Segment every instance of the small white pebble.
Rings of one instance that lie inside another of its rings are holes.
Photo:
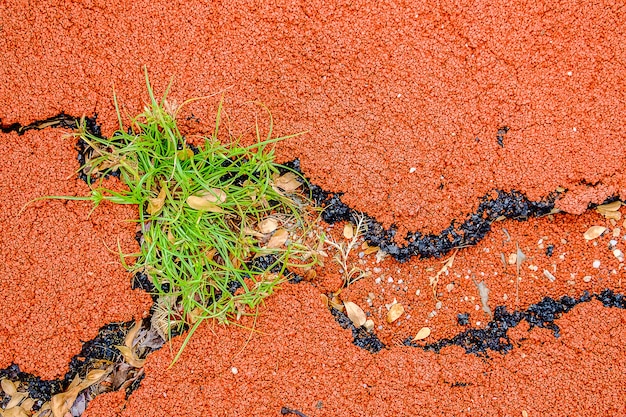
[[[454,288],[454,284],[452,283],[450,283],[446,285],[446,288],[447,292],[451,292]]]
[[[419,296],[421,294],[421,290],[419,289],[417,289],[415,293],[416,296]]]
[[[416,168],[415,167],[411,167],[409,171],[409,173],[413,173],[416,172]]]
[[[508,295],[507,294],[503,294],[503,297],[502,297],[505,302],[508,298]]]
[[[398,281],[398,284],[402,284],[403,282],[402,278],[401,280],[400,278]]]
[[[600,267],[601,263],[599,260],[594,260],[592,265],[594,269],[595,268],[598,269]]]
[[[442,307],[442,302],[440,301],[438,301],[435,306],[437,310],[441,309]]]
[[[379,277],[375,279],[375,283],[378,284],[382,283],[381,282],[381,278]]]
[[[577,128],[575,127],[573,127],[573,132],[577,132]]]
[[[481,325],[481,321],[477,321],[476,324],[476,326],[480,326]]]
[[[373,270],[374,273],[378,274],[382,272],[382,269],[379,267],[374,267]]]
[[[231,371],[234,375],[238,374],[238,369],[236,367],[232,367],[231,370]]]
[[[475,310],[478,310],[476,311],[480,310],[481,307],[479,305],[475,305]]]
[[[591,281],[592,279],[592,277],[588,275],[583,277],[583,281],[587,283]]]
[[[390,283],[393,283],[394,281],[392,277],[390,276],[389,276],[387,281]]]
[[[567,75],[571,77],[573,74],[573,72],[572,71],[568,71],[567,74]]]
[[[621,251],[622,250],[617,249],[613,250],[613,255],[620,260],[620,263],[623,260],[624,256],[623,252]]]

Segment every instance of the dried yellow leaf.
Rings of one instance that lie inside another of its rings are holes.
[[[366,331],[370,331],[374,328],[375,324],[373,320],[369,319],[364,323],[364,327]]]
[[[202,197],[196,196],[189,196],[186,201],[189,206],[195,210],[206,211],[217,213],[222,213],[225,211],[214,203],[211,202]]]
[[[50,409],[55,417],[64,417],[68,412],[75,401],[80,391],[100,381],[108,372],[107,370],[93,370],[88,373],[82,382],[78,376],[76,376],[66,391],[53,396],[50,401]]]
[[[5,410],[0,412],[3,417],[29,417],[29,415],[24,408],[23,408],[19,406],[14,406],[16,407],[8,408]]]
[[[376,246],[368,246],[367,249],[364,250],[364,255],[369,255],[376,252],[380,251],[380,247]]]
[[[607,204],[600,205],[596,207],[596,210],[601,211],[616,211],[620,208],[622,204],[621,201],[618,200]]]
[[[346,308],[346,313],[348,317],[357,328],[363,326],[367,320],[365,312],[357,305],[351,301],[344,302],[345,310]]]
[[[28,412],[29,411],[31,411],[33,406],[34,406],[35,402],[32,398],[27,398],[20,404],[21,408],[22,408]]]
[[[584,234],[584,238],[589,241],[595,239],[604,233],[607,229],[606,227],[602,226],[591,226]]]
[[[266,246],[268,248],[276,249],[282,247],[286,242],[289,236],[288,230],[282,228],[277,230],[276,230],[268,242]]]
[[[427,327],[423,327],[418,331],[416,335],[412,340],[415,341],[422,340],[430,336],[431,332],[431,329]]]
[[[139,359],[136,355],[132,350],[125,346],[116,345],[115,347],[118,349],[124,358],[125,362],[132,366],[136,368],[141,368],[144,366],[146,359]]]
[[[141,321],[136,321],[136,322],[126,335],[124,345],[130,349],[132,349],[134,340],[139,331],[141,327]]]
[[[197,195],[212,203],[216,203],[220,204],[226,202],[227,198],[227,194],[223,190],[216,188],[211,188],[207,191],[206,189],[202,191]]]
[[[17,389],[15,384],[11,381],[10,380],[5,378],[0,381],[0,383],[1,387],[5,394],[12,396],[16,394],[17,393]]]
[[[343,231],[343,236],[347,239],[352,239],[354,236],[354,230],[351,224],[350,223],[346,223],[344,226]]]
[[[392,305],[387,314],[387,315],[386,319],[388,323],[392,323],[398,319],[404,312],[404,308],[402,304],[396,303],[396,304]]]
[[[12,396],[11,399],[6,406],[7,409],[11,409],[11,408],[19,406],[22,401],[23,400],[28,397],[28,393],[24,392],[18,392]]]
[[[292,192],[302,185],[297,179],[297,175],[292,172],[287,172],[274,180],[274,185],[284,191],[288,192]]]
[[[323,303],[326,308],[329,308],[329,301],[330,301],[327,295],[325,294],[320,294],[320,297]]]
[[[186,149],[179,150],[177,153],[177,157],[180,161],[184,161],[190,159],[194,156],[194,154],[192,150],[188,148],[184,148]]]
[[[148,201],[147,213],[152,215],[157,213],[163,207],[166,197],[166,189],[167,188],[163,187],[156,198],[149,198]]]
[[[344,305],[336,295],[334,295],[329,301],[330,306],[335,309],[341,312],[343,312],[345,308]]]
[[[260,231],[264,234],[268,234],[273,232],[277,229],[278,225],[278,221],[273,217],[269,217],[259,222],[258,227]]]

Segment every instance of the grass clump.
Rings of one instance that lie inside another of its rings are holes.
[[[217,111],[214,130],[211,136],[199,138],[197,147],[189,145],[177,126],[176,117],[180,108],[174,109],[166,100],[167,90],[160,101],[156,99],[146,73],[146,80],[150,101],[141,114],[132,119],[128,129],[124,130],[116,98],[115,103],[120,127],[111,138],[103,138],[89,133],[83,122],[75,134],[90,148],[91,155],[82,169],[87,176],[92,190],[89,197],[68,198],[93,200],[96,208],[104,199],[115,203],[137,205],[142,241],[140,254],[122,255],[122,260],[129,256],[137,258],[131,269],[147,273],[160,297],[158,307],[163,331],[169,339],[173,330],[181,331],[187,326],[192,327],[182,348],[204,319],[212,318],[228,323],[244,314],[252,314],[261,301],[273,292],[284,277],[286,268],[292,265],[310,267],[316,263],[315,241],[318,237],[309,229],[308,198],[297,192],[301,184],[298,175],[283,168],[283,175],[274,161],[273,144],[288,137],[272,137],[272,121],[270,113],[269,133],[262,139],[258,125],[255,130],[257,143],[244,147],[237,138],[225,145],[218,140],[222,110],[221,101]],[[128,189],[120,191],[104,187],[102,179],[109,173],[117,173]]]

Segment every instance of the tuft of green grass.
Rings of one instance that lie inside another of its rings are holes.
[[[167,338],[189,326],[189,332],[174,361],[178,359],[193,333],[204,319],[215,319],[228,324],[246,314],[254,314],[255,309],[284,280],[286,268],[293,266],[309,268],[317,263],[316,245],[320,238],[311,230],[309,198],[297,192],[302,179],[291,172],[281,175],[274,158],[273,144],[294,136],[272,137],[272,119],[269,113],[269,132],[262,139],[258,125],[255,130],[256,143],[244,147],[236,137],[226,145],[218,140],[222,111],[222,101],[217,111],[213,135],[202,138],[199,147],[189,145],[177,126],[176,117],[180,108],[174,108],[166,99],[168,88],[160,100],[156,99],[146,71],[146,83],[150,101],[143,112],[130,120],[130,126],[125,131],[116,97],[114,99],[119,121],[119,128],[110,139],[94,136],[82,122],[74,134],[90,148],[91,155],[82,169],[89,179],[91,195],[86,197],[51,197],[94,201],[94,209],[103,201],[136,205],[141,233],[141,251],[136,254],[120,254],[124,265],[135,272],[142,271],[150,278],[159,296],[160,317],[168,323],[164,327]],[[103,186],[104,176],[114,172],[118,173],[127,190],[114,190]],[[129,257],[136,259],[130,268],[124,260]]]

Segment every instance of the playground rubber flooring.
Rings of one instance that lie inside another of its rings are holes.
[[[148,100],[142,72],[145,65],[158,96],[173,79],[169,97],[179,103],[193,97],[214,96],[188,105],[179,122],[189,135],[211,133],[216,107],[223,96],[229,131],[245,136],[259,115],[257,102],[271,110],[277,136],[305,132],[276,145],[279,162],[295,165],[315,188],[326,234],[342,242],[345,225],[364,213],[369,228],[348,260],[366,275],[341,291],[338,298],[358,304],[375,324],[370,331],[355,328],[351,320],[326,302],[343,286],[341,267],[329,259],[306,279],[283,283],[253,317],[243,317],[237,327],[203,322],[177,363],[169,367],[185,335],[149,354],[132,387],[102,394],[69,414],[89,416],[495,416],[626,415],[626,316],[624,256],[626,249],[626,210],[618,203],[626,198],[626,136],[626,9],[619,3],[447,2],[272,2],[236,1],[38,2],[34,5],[10,0],[0,5],[0,255],[0,377],[27,384],[36,407],[67,388],[74,376],[85,377],[81,362],[124,341],[109,335],[149,316],[152,300],[120,263],[117,248],[137,252],[135,207],[104,204],[91,213],[91,203],[74,201],[29,201],[45,195],[87,195],[90,189],[80,178],[73,121],[85,115],[107,137],[119,126],[112,97],[115,90],[124,117],[138,114]],[[387,320],[397,304],[403,312],[396,320]],[[4,389],[0,404],[5,409],[11,397]]]

